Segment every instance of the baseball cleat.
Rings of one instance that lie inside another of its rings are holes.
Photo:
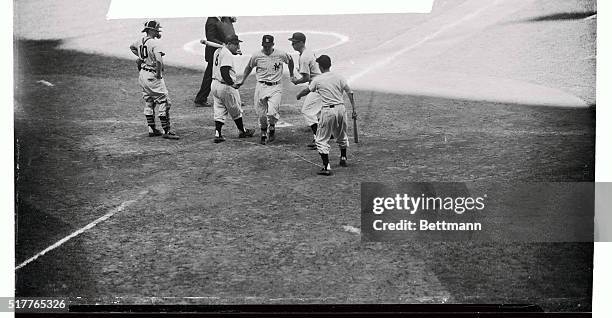
[[[266,138],[267,140],[266,136],[261,136],[260,144],[265,145],[266,143]]]
[[[153,131],[149,131],[149,137],[162,136],[163,134],[160,130],[156,129],[151,130]]]
[[[222,136],[215,136],[214,141],[214,143],[220,143],[225,141],[225,138]]]
[[[343,167],[347,167],[347,164],[346,157],[341,157],[340,160],[339,165]]]
[[[254,133],[254,130],[252,129],[245,129],[243,133],[242,131],[239,135],[239,138],[245,138],[252,137]]]
[[[270,130],[268,134],[268,142],[271,142],[275,140],[275,130]]]
[[[307,147],[313,150],[316,150],[317,148],[315,140],[313,139],[311,143],[307,145]]]
[[[164,134],[161,136],[165,139],[177,140],[181,138],[173,132],[169,132]]]
[[[322,168],[317,174],[319,175],[330,176],[332,174],[330,170],[326,168]]]
[[[213,105],[206,101],[204,102],[194,101],[195,106],[198,107],[212,107]]]

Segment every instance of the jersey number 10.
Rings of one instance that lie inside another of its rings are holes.
[[[140,58],[142,59],[146,59],[148,57],[148,53],[147,46],[143,45],[141,45],[139,46],[140,50]]]

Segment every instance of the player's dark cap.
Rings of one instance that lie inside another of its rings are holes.
[[[150,29],[155,30],[159,32],[161,32],[161,26],[159,22],[155,20],[151,20],[144,23],[144,29],[140,32],[146,32],[147,29]]]
[[[320,55],[316,60],[320,67],[325,68],[327,69],[331,67],[331,60],[329,56],[325,55]]]
[[[296,33],[293,33],[292,37],[288,39],[289,41],[296,42],[300,42],[300,41],[304,42],[306,41],[306,37],[303,33],[299,32],[294,32]]]
[[[274,45],[274,37],[271,35],[264,35],[262,39],[262,46],[269,46]]]
[[[231,43],[238,44],[244,41],[239,40],[238,36],[234,34],[232,35],[228,35],[230,36],[226,37],[226,43]]]

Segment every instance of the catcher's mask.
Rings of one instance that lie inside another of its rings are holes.
[[[151,20],[144,23],[144,29],[140,32],[145,32],[149,29],[156,31],[157,31],[156,37],[159,38],[161,37],[161,33],[160,35],[161,30],[161,26],[159,22],[155,20]]]

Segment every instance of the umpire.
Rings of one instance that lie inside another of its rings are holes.
[[[235,34],[234,28],[232,23],[236,21],[235,17],[208,17],[205,24],[205,36],[207,41],[223,44],[225,39],[229,36]],[[205,46],[205,60],[207,64],[204,74],[200,89],[195,98],[194,102],[197,107],[212,107],[212,104],[206,102],[211,91],[212,75],[212,70],[213,66],[212,60],[216,48],[211,46]]]

